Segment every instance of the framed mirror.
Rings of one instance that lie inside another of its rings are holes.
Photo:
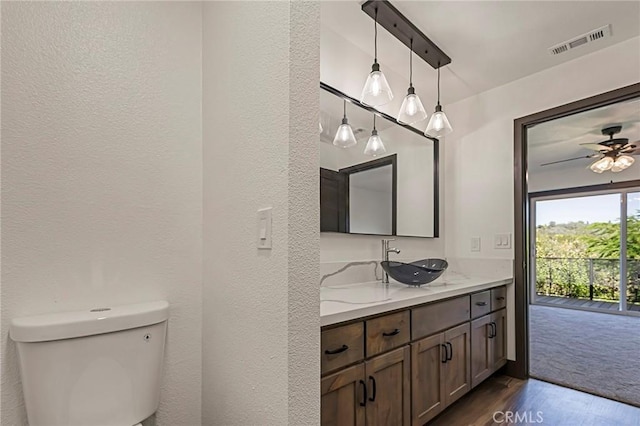
[[[357,100],[321,82],[320,105],[320,182],[321,232],[333,232],[388,236],[405,236],[429,238],[438,237],[439,228],[438,207],[438,140],[425,136],[421,130],[397,123],[394,118],[362,104]],[[345,114],[355,137],[355,144],[346,148],[334,145],[334,139]],[[374,126],[374,114],[377,133],[384,147],[384,152],[377,152],[375,156],[364,152]]]

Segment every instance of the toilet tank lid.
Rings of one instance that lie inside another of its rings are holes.
[[[113,332],[156,324],[167,320],[169,316],[169,305],[167,301],[156,301],[144,303],[107,307],[99,307],[78,311],[56,313],[16,318],[11,321],[10,330],[10,338],[17,342],[40,342],[81,337]]]

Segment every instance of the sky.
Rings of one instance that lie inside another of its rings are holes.
[[[546,225],[553,221],[558,224],[581,221],[590,223],[597,222],[618,222],[620,217],[620,194],[608,194],[603,195],[572,198],[568,199],[548,200],[536,202],[536,225]],[[629,194],[628,205],[628,210],[631,215],[640,208],[640,193]]]

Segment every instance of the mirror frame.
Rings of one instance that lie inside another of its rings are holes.
[[[439,212],[439,186],[439,139],[425,135],[424,132],[412,126],[400,123],[393,117],[372,107],[365,105],[358,100],[325,83],[320,82],[320,88],[325,91],[349,102],[352,104],[394,123],[395,125],[400,126],[433,142],[433,200],[434,207],[433,216],[433,236],[420,236],[404,235],[396,234],[395,225],[391,236],[415,238],[439,238],[440,221]],[[347,232],[343,233],[339,231],[339,234],[350,235],[380,235],[378,234],[351,234]]]

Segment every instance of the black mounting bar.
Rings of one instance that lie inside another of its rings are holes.
[[[420,57],[435,69],[451,63],[450,57],[446,54],[388,1],[384,0],[368,0],[362,6],[362,10],[372,18],[375,18],[377,8],[377,22],[405,45],[413,50],[416,55]],[[411,41],[413,38],[413,47],[411,47]]]

